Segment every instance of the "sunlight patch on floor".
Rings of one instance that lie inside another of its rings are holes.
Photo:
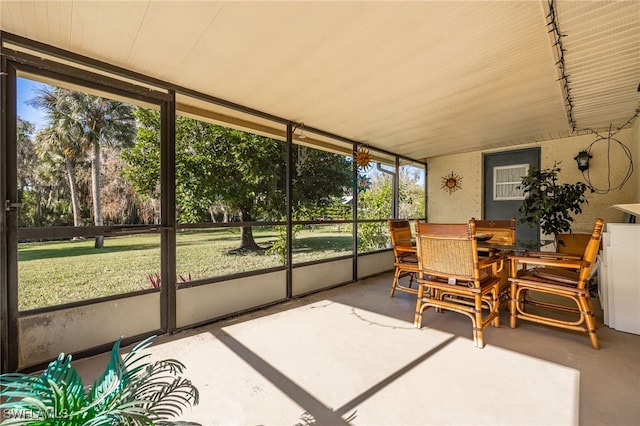
[[[184,416],[184,420],[195,421],[205,425],[224,424],[305,425],[309,424],[396,425],[462,424],[547,425],[572,425],[578,423],[579,371],[488,345],[482,350],[475,348],[470,340],[425,327],[416,330],[411,323],[324,299],[315,303],[246,321],[206,328],[210,332],[197,334],[150,348],[158,355],[168,353],[187,364],[187,374],[201,390],[201,404]]]

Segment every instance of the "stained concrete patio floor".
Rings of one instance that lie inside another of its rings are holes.
[[[474,348],[471,338],[471,321],[461,314],[425,312],[422,329],[412,327],[415,295],[401,293],[389,298],[390,273],[375,277],[169,336],[159,336],[149,350],[152,359],[175,358],[187,365],[185,374],[200,390],[200,404],[183,414],[183,419],[203,425],[608,425],[640,425],[640,336],[616,331],[603,325],[600,314],[598,334],[602,349],[593,350],[586,335],[523,322],[515,329],[509,329],[507,312],[502,312],[500,329],[491,327],[485,332],[485,349]],[[74,362],[86,383],[98,376],[107,362],[106,354]]]

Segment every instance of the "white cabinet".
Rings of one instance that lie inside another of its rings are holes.
[[[599,283],[600,300],[604,313],[604,323],[610,327],[621,331],[640,334],[640,224],[632,223],[607,223],[606,228],[607,232],[603,233],[603,252],[600,256]]]

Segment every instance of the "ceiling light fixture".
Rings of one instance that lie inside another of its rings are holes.
[[[300,133],[298,136],[298,139],[302,140],[306,139],[306,135],[304,133],[304,123],[302,122],[301,121],[299,125]]]

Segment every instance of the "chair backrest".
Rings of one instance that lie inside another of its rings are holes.
[[[477,243],[475,237],[475,222],[473,218],[468,224],[445,224],[423,223],[416,221],[416,234],[418,265],[421,273],[442,278],[453,278],[471,283],[477,288],[480,284],[480,277],[478,267]]]
[[[586,246],[583,257],[583,265],[580,269],[578,287],[583,289],[589,279],[592,270],[595,265],[600,247],[603,225],[604,223],[602,219],[598,218],[595,221],[593,230],[589,241]]]
[[[586,233],[570,233],[568,234],[558,234],[556,238],[556,248],[557,252],[562,253],[574,254],[583,256],[587,245],[591,239],[592,234]]]
[[[411,247],[413,244],[411,226],[409,220],[403,219],[388,219],[389,230],[392,246],[394,250],[394,254],[397,260],[404,255],[406,255],[406,251],[400,253],[397,249],[398,246]]]
[[[411,226],[409,220],[405,219],[388,219],[388,223],[389,229],[392,245],[400,244],[401,245],[408,243],[411,244],[412,242],[412,235]]]
[[[494,235],[489,241],[506,245],[514,245],[516,242],[516,219],[515,217],[509,220],[475,220],[476,230],[476,234],[485,234],[490,233]]]

